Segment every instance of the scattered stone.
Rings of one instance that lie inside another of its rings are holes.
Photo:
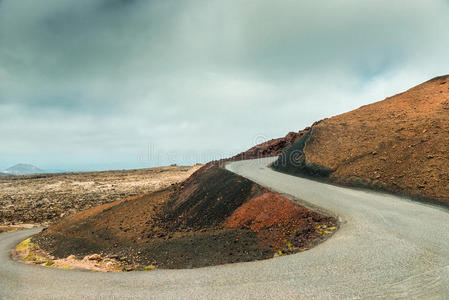
[[[98,261],[102,259],[101,255],[97,254],[93,254],[87,257],[88,260],[94,260]]]

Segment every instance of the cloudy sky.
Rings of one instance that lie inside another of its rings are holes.
[[[294,0],[212,0],[192,1],[158,0],[0,0],[0,169],[21,162],[34,164],[44,169],[91,170],[144,167],[172,163],[194,163],[234,154],[266,139],[283,136],[290,131],[297,131],[320,119],[341,113],[395,94],[435,76],[449,73],[449,0],[376,0],[371,1],[349,0],[316,1]]]

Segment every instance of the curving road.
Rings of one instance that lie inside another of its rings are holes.
[[[153,272],[97,273],[40,268],[12,261],[8,253],[17,243],[36,231],[31,230],[0,235],[0,299],[107,299],[166,298],[183,299],[187,298],[288,299],[335,299],[360,298],[449,299],[449,211],[384,194],[338,187],[279,173],[265,167],[274,158],[236,162],[226,165],[228,169],[276,191],[306,200],[308,205],[318,207],[338,216],[342,223],[341,227],[331,238],[311,250],[298,254],[261,261],[187,270],[160,270]]]

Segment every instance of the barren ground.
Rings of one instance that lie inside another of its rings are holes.
[[[56,224],[34,237],[33,242],[50,255],[61,260],[75,254],[78,259],[97,253],[102,257],[117,259],[122,265],[130,269],[138,269],[142,270],[146,267],[169,268],[191,268],[264,259],[305,250],[332,234],[336,229],[336,220],[299,206],[287,199],[271,192],[249,180],[209,163],[181,184],[134,199],[112,203],[90,209]]]
[[[144,169],[97,172],[52,174],[25,176],[14,176],[0,177],[0,225],[27,224],[48,224],[64,217],[92,207],[134,196],[152,192],[169,186],[173,184],[184,180],[200,167],[175,166]],[[2,230],[7,230],[4,226]]]

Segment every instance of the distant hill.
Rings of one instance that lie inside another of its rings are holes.
[[[29,164],[17,164],[9,168],[4,171],[4,174],[20,175],[37,174],[46,172],[33,165]]]

